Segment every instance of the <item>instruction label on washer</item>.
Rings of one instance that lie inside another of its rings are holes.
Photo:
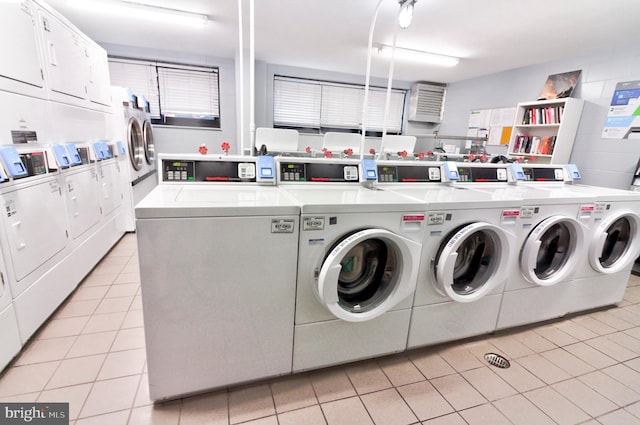
[[[528,219],[533,218],[535,213],[536,213],[536,207],[531,206],[529,207],[522,207],[520,211],[520,217],[524,219]]]
[[[305,231],[324,230],[325,221],[325,217],[305,217],[303,220],[303,230]]]
[[[444,224],[446,215],[447,214],[443,212],[439,212],[437,213],[429,213],[427,219],[427,225],[439,225]]]
[[[294,233],[294,220],[290,219],[273,219],[271,223],[271,233]]]

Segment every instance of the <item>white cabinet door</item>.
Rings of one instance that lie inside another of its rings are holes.
[[[91,167],[81,172],[70,175],[65,178],[65,187],[67,198],[69,226],[70,224],[70,238],[75,239],[81,236],[99,222],[101,217],[100,208],[100,200],[98,196],[98,183],[95,168]]]
[[[45,45],[46,66],[48,71],[49,83],[52,91],[62,93],[82,99],[86,98],[86,85],[88,70],[87,52],[81,37],[70,28],[44,10],[39,10],[40,21]]]
[[[97,46],[89,44],[87,46],[88,59],[88,85],[87,87],[89,100],[95,103],[106,105],[111,105],[110,80],[107,53]]]
[[[98,164],[98,179],[100,188],[99,192],[101,196],[102,212],[103,216],[108,216],[122,204],[121,183],[120,170],[118,165],[114,159],[102,162]]]
[[[1,196],[1,203],[5,213],[5,229],[8,241],[9,255],[17,281],[19,282],[65,248],[67,243],[67,226],[65,202],[58,182],[51,177],[33,185],[19,188]],[[14,298],[24,288],[13,291]]]
[[[2,1],[0,5],[0,27],[5,35],[0,38],[0,76],[5,77],[0,79],[1,88],[13,81],[18,81],[36,87],[43,87],[43,80],[42,69],[37,38],[35,12],[31,1]],[[6,77],[10,81],[4,81]]]

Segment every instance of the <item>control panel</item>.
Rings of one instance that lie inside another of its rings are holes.
[[[83,161],[81,156],[75,144],[71,143],[64,145],[65,148],[68,154],[68,157],[72,166],[77,165],[83,164]]]
[[[547,182],[552,181],[564,181],[564,171],[562,167],[546,167],[524,166],[523,170],[525,177],[525,181]]]
[[[304,162],[283,161],[279,163],[279,181],[284,183],[293,182],[308,182],[331,183],[359,183],[360,179],[359,172],[359,168],[357,164],[347,163]]]
[[[431,165],[427,165],[423,163],[418,163],[416,164],[408,164],[396,165],[378,164],[378,181],[381,183],[420,183],[429,182],[438,183],[442,181],[442,175],[440,166]]]
[[[479,183],[488,182],[508,182],[508,176],[507,167],[478,167],[462,165],[458,165],[459,181],[462,182],[475,182]]]
[[[269,156],[262,157],[214,160],[193,160],[171,159],[162,159],[162,182],[217,182],[240,183],[258,183],[275,184],[275,169],[273,158]]]

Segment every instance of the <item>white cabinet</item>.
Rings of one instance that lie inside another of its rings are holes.
[[[101,207],[97,189],[98,183],[97,173],[95,167],[82,166],[82,170],[78,172],[69,173],[64,179],[65,188],[67,196],[67,209],[70,231],[70,236],[74,240],[83,235],[99,223],[101,216]]]
[[[120,185],[121,179],[119,166],[116,159],[110,159],[98,163],[97,165],[98,181],[102,212],[103,216],[109,216],[121,205],[123,196],[120,189]]]
[[[509,144],[508,154],[513,157],[522,157],[530,162],[558,164],[563,164],[569,161],[576,135],[582,112],[584,101],[580,99],[566,98],[559,99],[520,103],[518,104],[512,133]]]
[[[88,84],[87,88],[89,101],[106,106],[111,105],[110,79],[107,54],[105,50],[96,45],[90,43],[86,45],[88,68]]]
[[[43,97],[44,77],[42,71],[40,44],[37,35],[36,11],[31,1],[26,1],[6,1],[0,2],[0,26],[4,35],[0,39],[0,89],[22,94]]]
[[[40,9],[39,13],[41,29],[43,35],[48,78],[51,91],[75,97],[83,100],[87,94],[86,82],[88,78],[88,70],[85,46],[78,34],[56,17],[47,11]]]

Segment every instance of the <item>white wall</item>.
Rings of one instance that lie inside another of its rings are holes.
[[[210,153],[222,153],[221,146],[223,141],[229,142],[231,149],[229,153],[235,154],[240,152],[239,142],[237,134],[236,105],[236,77],[235,64],[233,60],[158,50],[140,49],[127,46],[103,44],[109,55],[119,56],[140,59],[153,60],[204,66],[215,66],[219,68],[221,129],[196,128],[154,125],[154,135],[155,149],[157,153],[197,153],[199,145],[206,144]]]
[[[450,84],[447,94],[444,117],[440,130],[441,134],[465,134],[470,110],[475,109],[496,108],[514,106],[519,102],[532,101],[538,97],[548,75],[578,69],[582,70],[581,79],[572,97],[585,99],[585,105],[570,161],[577,164],[583,175],[583,183],[594,185],[625,189],[629,187],[636,164],[640,155],[640,143],[635,140],[620,140],[602,139],[601,134],[616,83],[624,81],[640,80],[640,52],[611,52],[604,56],[573,58],[504,72],[492,75]],[[490,152],[499,154],[494,147],[489,147]]]

